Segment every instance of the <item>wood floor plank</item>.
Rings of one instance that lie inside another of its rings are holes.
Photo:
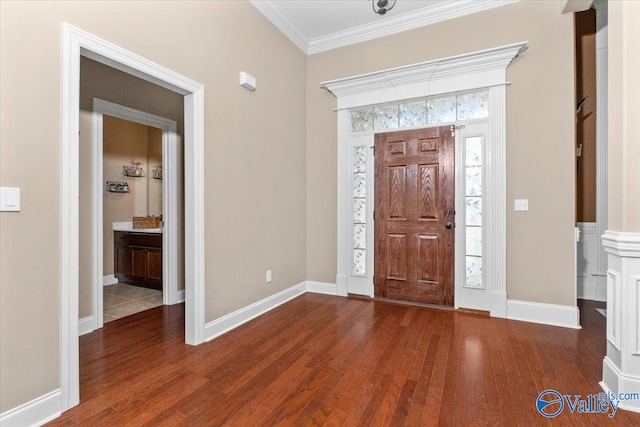
[[[593,310],[603,304],[580,301],[582,331],[486,317],[467,313],[307,293],[207,343],[195,347],[184,344],[184,305],[164,306],[111,322],[101,330],[80,337],[80,404],[49,424],[53,426],[221,426],[315,425],[320,426],[527,426],[640,425],[640,414],[619,410],[612,420],[605,414],[572,414],[567,410],[550,421],[536,411],[535,402],[540,392],[551,387],[564,394],[599,394],[603,357],[606,350],[605,319]]]

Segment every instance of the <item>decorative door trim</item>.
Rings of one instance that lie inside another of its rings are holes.
[[[349,162],[350,116],[349,109],[364,106],[398,101],[431,95],[489,88],[490,117],[486,151],[485,215],[486,239],[483,248],[485,263],[484,281],[489,284],[490,300],[489,309],[493,317],[507,317],[506,272],[506,92],[506,68],[527,46],[526,42],[514,44],[442,59],[325,82],[320,85],[337,96],[338,145],[337,275],[336,279],[337,295],[348,295],[349,258],[349,229],[351,220],[350,199]],[[373,296],[373,281],[371,280],[369,296]],[[458,304],[457,297],[459,293],[456,288],[456,308]]]

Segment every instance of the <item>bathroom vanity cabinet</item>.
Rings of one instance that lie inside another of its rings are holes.
[[[114,231],[114,273],[119,282],[127,283],[138,286],[161,290],[162,288],[162,234]]]

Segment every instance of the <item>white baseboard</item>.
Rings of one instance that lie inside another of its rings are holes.
[[[59,388],[31,401],[0,414],[0,427],[13,427],[40,426],[60,416],[62,404],[61,393]]]
[[[603,361],[603,380],[599,383],[605,392],[612,392],[617,395],[621,393],[640,393],[640,378],[636,377],[625,376],[618,368],[613,361],[606,356]],[[640,413],[640,400],[629,400],[619,402],[619,408],[625,410]]]
[[[204,340],[209,341],[249,321],[265,313],[306,292],[306,282],[302,282],[275,294],[233,312],[206,324],[205,329]]]
[[[601,302],[607,302],[607,278],[606,274],[602,276],[596,276],[595,293],[594,300]]]
[[[582,277],[578,277],[577,284],[577,298],[587,300],[595,300],[596,294],[596,288],[595,284],[591,283],[587,283]]]
[[[184,289],[182,290],[178,290],[176,296],[177,294],[177,302],[175,303],[180,303],[185,302],[185,291]]]
[[[95,329],[95,325],[94,318],[93,316],[89,316],[84,318],[79,319],[78,327],[78,331],[79,335],[80,336],[93,332]]]
[[[507,318],[513,320],[517,320],[576,329],[581,329],[579,321],[579,308],[575,307],[560,305],[513,300],[507,300]]]
[[[307,292],[310,292],[331,295],[337,295],[337,288],[336,284],[328,283],[324,282],[310,281],[306,281],[306,288]]]
[[[103,286],[107,286],[117,284],[118,282],[117,278],[112,274],[113,275],[109,275],[103,276]]]

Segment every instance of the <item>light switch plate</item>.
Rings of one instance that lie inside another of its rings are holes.
[[[0,187],[0,212],[20,212],[20,188],[4,187]]]
[[[272,272],[271,270],[267,270],[266,273],[266,282],[269,283],[272,281]]]
[[[515,211],[528,211],[528,199],[515,199],[515,205],[514,207]]]

